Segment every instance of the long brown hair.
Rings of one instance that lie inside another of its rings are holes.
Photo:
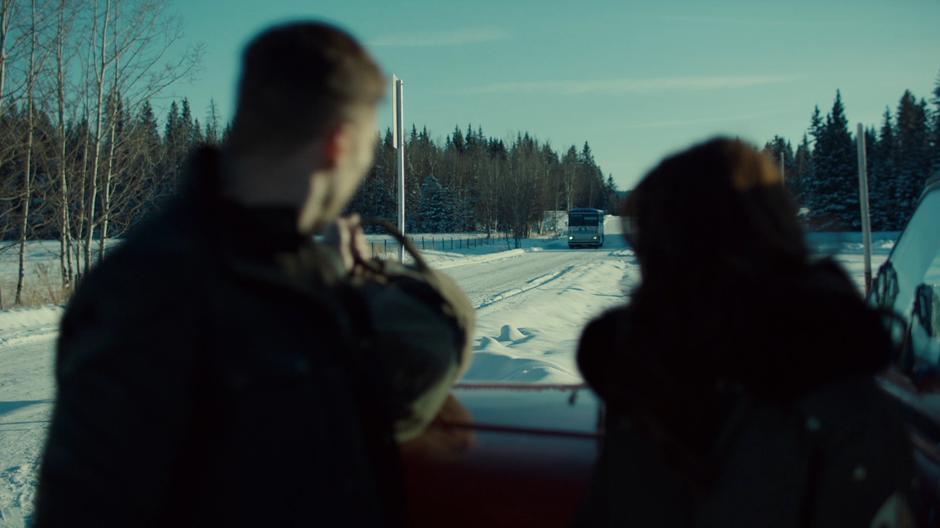
[[[625,210],[627,239],[633,244],[641,268],[642,280],[633,300],[640,301],[648,292],[662,300],[664,296],[678,302],[693,300],[708,291],[751,278],[758,281],[770,274],[799,272],[807,263],[808,252],[793,200],[784,186],[782,176],[768,157],[740,140],[719,137],[697,145],[665,159],[646,176],[627,199]]]
[[[628,303],[593,322],[582,336],[577,361],[586,380],[605,400],[614,414],[623,414],[658,433],[688,465],[684,470],[702,477],[708,473],[695,461],[709,452],[720,431],[730,399],[743,392],[766,400],[786,401],[833,379],[856,374],[870,375],[885,366],[892,346],[877,312],[869,309],[845,272],[832,259],[811,260],[794,204],[775,165],[756,149],[736,139],[714,138],[665,159],[643,179],[628,199],[624,212],[626,235],[633,244],[642,276]]]

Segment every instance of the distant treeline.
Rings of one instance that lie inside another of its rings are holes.
[[[173,107],[161,137],[150,101],[178,81],[192,77],[201,62],[201,47],[181,45],[181,21],[167,13],[165,3],[146,0],[110,0],[103,2],[30,1],[0,0],[0,239],[14,242],[19,255],[19,270],[13,303],[21,304],[25,276],[26,240],[55,238],[60,241],[61,292],[67,293],[76,279],[105,252],[104,239],[118,237],[175,184],[181,158],[194,142],[204,139],[202,127],[190,120],[188,107]],[[204,132],[216,136],[216,124],[209,123]],[[4,284],[0,284],[0,308],[4,305]]]
[[[541,142],[528,133],[520,133],[508,141],[486,136],[481,129],[470,126],[464,131],[458,127],[440,144],[432,139],[426,127],[420,130],[413,126],[406,141],[406,226],[409,231],[445,233],[477,231],[510,233],[516,240],[528,236],[532,228],[540,228],[545,210],[564,210],[574,207],[591,207],[614,210],[619,209],[616,185],[610,175],[606,177],[594,159],[590,145],[586,141],[580,149],[572,145],[562,152],[556,152],[548,142]],[[376,163],[348,209],[364,216],[396,219],[396,155],[390,130],[386,132],[377,147]]]
[[[190,149],[201,144],[220,144],[224,130],[220,130],[214,102],[210,103],[210,110],[204,126],[192,114],[188,100],[172,101],[161,128],[149,101],[144,101],[136,112],[131,113],[118,101],[116,109],[103,120],[103,129],[108,131],[114,118],[114,134],[107,133],[101,142],[95,196],[91,197],[94,166],[94,126],[85,119],[66,123],[64,134],[65,162],[61,161],[54,122],[40,109],[34,110],[34,131],[32,143],[30,206],[26,238],[46,240],[59,238],[62,234],[62,202],[59,168],[65,169],[68,215],[72,240],[79,244],[87,240],[89,233],[89,212],[93,197],[95,206],[91,237],[96,249],[107,219],[107,237],[118,238],[177,188]],[[0,203],[0,228],[4,240],[17,240],[22,230],[23,204],[16,199],[21,195],[25,158],[22,146],[26,144],[27,118],[24,108],[13,106],[0,115],[0,135],[22,148],[7,149],[7,157],[0,160],[0,193],[7,199]]]
[[[927,179],[940,170],[940,77],[938,77],[930,102],[914,96],[909,89],[902,94],[893,115],[890,108],[886,108],[880,126],[867,126],[864,131],[869,179],[869,197],[873,230],[893,231],[902,229],[912,214]],[[803,218],[810,229],[820,231],[859,230],[861,219],[859,205],[858,163],[855,127],[850,125],[839,90],[831,109],[824,117],[817,106],[812,114],[808,131],[794,149],[788,140],[776,135],[764,148],[778,163],[782,152],[787,185],[803,210]]]
[[[5,138],[0,154],[0,235],[8,250],[24,250],[20,241],[59,239],[63,253],[61,261],[66,287],[104,252],[103,237],[120,237],[178,188],[189,152],[201,144],[222,144],[229,128],[221,124],[214,101],[202,121],[194,116],[188,99],[171,102],[167,114],[159,121],[149,99],[134,105],[116,96],[106,96],[100,126],[83,112],[59,122],[54,112],[38,104],[31,109],[14,100],[0,112],[0,137]],[[407,203],[408,231],[445,233],[478,231],[507,233],[518,240],[529,235],[532,228],[553,227],[540,225],[545,210],[578,207],[619,208],[616,187],[595,162],[589,143],[560,154],[528,133],[521,133],[509,142],[485,136],[480,129],[456,130],[438,145],[427,130],[414,128],[406,139]],[[389,131],[377,143],[376,163],[348,209],[369,217],[395,219],[395,155]]]

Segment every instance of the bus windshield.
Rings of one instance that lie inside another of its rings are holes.
[[[571,214],[569,220],[569,226],[573,227],[580,226],[597,226],[599,217],[595,214]]]

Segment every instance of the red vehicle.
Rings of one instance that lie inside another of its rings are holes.
[[[536,526],[543,528],[568,526],[586,491],[602,437],[603,409],[593,392],[581,385],[459,384],[441,417],[420,440],[404,448],[411,525],[462,527]],[[917,210],[878,275],[871,302],[892,308],[902,316],[894,333],[903,352],[880,381],[886,392],[895,398],[910,427],[928,521],[940,524],[940,311],[940,179],[929,183]]]
[[[583,385],[494,384],[459,384],[440,418],[416,445],[405,447],[410,526],[488,527],[511,526],[559,527],[568,525],[586,490],[594,462],[599,452],[602,428],[602,408],[594,394]]]

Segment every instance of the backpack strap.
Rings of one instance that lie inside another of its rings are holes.
[[[804,417],[802,440],[808,445],[808,457],[806,465],[804,486],[800,509],[800,527],[809,528],[812,524],[812,516],[815,509],[821,468],[818,436],[820,432],[822,424],[815,416],[798,413]]]

